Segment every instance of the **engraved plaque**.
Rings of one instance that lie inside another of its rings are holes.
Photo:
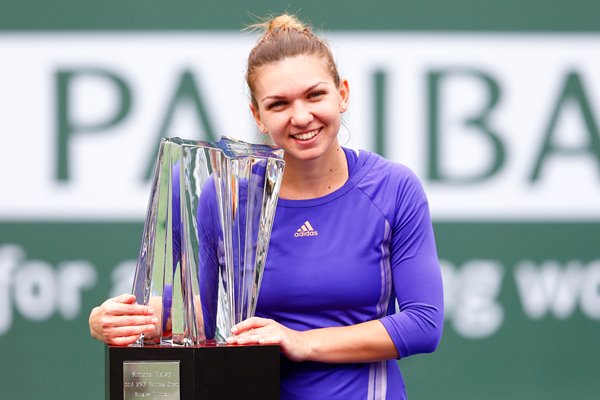
[[[180,400],[180,365],[179,361],[125,361],[123,364],[123,396],[124,400],[136,400],[140,399],[151,400]]]

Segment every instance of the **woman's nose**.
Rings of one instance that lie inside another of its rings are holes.
[[[303,103],[300,102],[293,105],[292,109],[291,120],[291,124],[297,126],[305,126],[309,124],[313,120],[313,116],[311,110]]]

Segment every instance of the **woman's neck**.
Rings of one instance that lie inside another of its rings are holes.
[[[349,175],[348,166],[345,154],[341,146],[335,145],[329,155],[325,155],[315,160],[301,160],[290,158],[286,158],[286,164],[280,194],[281,198],[294,200],[309,199],[321,197],[333,192],[343,186],[348,179]]]

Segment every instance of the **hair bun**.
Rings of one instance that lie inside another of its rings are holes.
[[[286,14],[282,14],[270,20],[268,23],[267,31],[286,30],[295,30],[301,32],[306,31],[308,28],[301,22],[297,18],[292,15]]]
[[[251,25],[246,29],[253,30],[263,31],[255,46],[250,52],[247,65],[246,80],[252,96],[252,103],[258,110],[258,105],[254,96],[256,89],[254,85],[256,78],[261,72],[260,67],[289,58],[300,56],[313,56],[325,60],[329,72],[336,87],[340,86],[340,79],[336,64],[330,49],[326,42],[315,34],[310,26],[303,23],[295,15],[283,14],[278,16],[271,17],[259,23]]]

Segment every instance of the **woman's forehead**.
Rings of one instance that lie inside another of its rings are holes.
[[[297,56],[299,57],[287,58],[277,62],[268,64],[261,67],[256,76],[256,89],[263,94],[280,91],[293,91],[306,89],[320,82],[327,84],[333,84],[333,78],[327,67],[327,63],[322,57],[312,56]]]

